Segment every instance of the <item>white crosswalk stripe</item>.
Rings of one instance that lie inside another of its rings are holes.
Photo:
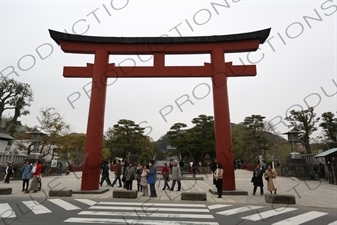
[[[219,212],[217,212],[217,214],[224,215],[229,216],[227,215],[232,215],[248,211],[257,209],[262,208],[264,207],[262,206],[243,206],[245,207],[241,207],[232,209]]]
[[[211,215],[199,214],[186,214],[168,213],[170,214],[164,213],[138,212],[139,211],[133,212],[120,212],[102,211],[83,211],[78,214],[80,215],[93,215],[112,216],[119,216],[142,217],[157,217],[176,218],[205,218],[203,219],[210,218],[215,218]]]
[[[68,211],[71,210],[77,210],[82,209],[78,207],[63,200],[59,199],[49,199],[47,200],[63,208]]]
[[[327,214],[329,213],[322,212],[312,211],[310,212],[309,212],[283,220],[276,223],[271,224],[274,225],[299,225],[314,219],[318,218]]]
[[[16,218],[16,215],[14,211],[10,206],[8,203],[0,203],[0,218],[4,219],[11,218]]]
[[[70,218],[66,220],[63,222],[78,223],[97,223],[106,224],[123,225],[127,224],[148,225],[164,225],[162,224],[169,225],[218,225],[220,224],[216,222],[209,222],[189,221],[170,221],[154,220],[126,219],[115,219],[91,218]]]
[[[138,210],[136,211],[141,211],[145,209],[147,209],[153,211],[158,211],[175,212],[209,212],[209,210],[207,208],[203,209],[199,209],[181,208],[168,208],[150,207],[130,207],[112,206],[93,206],[88,209],[92,209],[111,210],[118,210],[133,211]]]
[[[137,203],[119,202],[98,202],[97,205],[122,205],[145,206],[168,206],[168,204],[164,203],[143,203],[141,202]],[[201,204],[169,204],[169,206],[176,207],[184,207],[201,208],[205,208],[205,205]]]
[[[26,205],[34,214],[41,214],[50,213],[53,211],[51,211],[47,208],[39,203],[40,202],[34,201],[22,201],[22,203]]]
[[[257,221],[266,219],[274,216],[286,213],[291,211],[298,210],[295,208],[291,208],[283,207],[281,208],[274,209],[267,211],[263,212],[259,212],[255,214],[248,216],[242,217],[241,219],[249,220],[253,221]]]
[[[337,225],[337,220],[333,222],[328,224],[329,225]]]
[[[211,205],[207,207],[211,210],[222,208],[231,206],[231,205],[217,204],[213,205]]]
[[[133,203],[125,202],[98,202],[96,205],[92,206],[88,210],[79,212],[77,217],[72,217],[64,221],[68,223],[90,223],[113,224],[122,224],[157,225],[161,224],[176,225],[204,225],[208,224],[213,225],[219,225],[219,223],[215,222],[213,216],[205,204],[181,204],[159,203],[139,203],[131,202]],[[84,218],[83,216],[88,216]]]
[[[88,205],[92,206],[96,204],[97,204],[97,202],[87,199],[75,199],[75,200]]]

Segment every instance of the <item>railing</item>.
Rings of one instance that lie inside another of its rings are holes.
[[[25,155],[20,155],[10,154],[0,153],[0,165],[5,166],[8,161],[12,162],[13,165],[20,164],[24,164],[25,160],[27,156]]]
[[[317,158],[313,157],[318,154],[303,154],[301,155],[303,159],[305,159],[307,163],[312,164],[320,164],[318,163],[326,164],[325,162],[325,158],[323,157]]]

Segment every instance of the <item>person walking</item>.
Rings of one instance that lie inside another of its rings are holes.
[[[34,194],[35,193],[39,190],[40,190],[39,185],[39,183],[42,184],[40,180],[40,177],[42,169],[42,163],[41,161],[37,161],[33,167],[31,171],[32,175],[33,173],[33,178],[31,184],[29,188],[25,193],[30,193],[32,190]]]
[[[63,166],[62,162],[59,162],[58,169],[58,176],[62,176],[62,172]]]
[[[21,170],[22,174],[23,185],[22,183],[22,190],[23,192],[28,190],[29,184],[29,180],[31,179],[32,175],[31,171],[33,166],[31,165],[29,160],[26,160],[25,165],[24,164]]]
[[[141,176],[140,184],[142,187],[142,194],[143,196],[147,196],[149,195],[148,192],[148,179],[149,169],[149,165],[144,165],[143,168]]]
[[[217,191],[218,193],[218,197],[216,198],[222,198],[222,191],[223,171],[223,167],[221,163],[217,163],[217,168],[214,173],[214,178],[216,182]]]
[[[102,175],[101,179],[100,186],[102,186],[104,181],[106,181],[108,186],[111,186],[111,182],[109,176],[109,163],[106,161],[104,161],[103,169],[102,171]]]
[[[253,195],[255,195],[257,188],[258,187],[260,187],[260,194],[263,195],[264,193],[263,188],[264,184],[263,183],[263,178],[262,180],[264,171],[263,168],[259,165],[261,164],[257,164],[256,167],[253,172],[253,176],[252,181],[254,186],[253,191]]]
[[[142,190],[142,186],[140,185],[140,181],[143,168],[141,164],[138,164],[136,171],[137,188],[138,192],[141,192]]]
[[[173,191],[174,189],[174,187],[176,183],[178,184],[178,188],[177,191],[180,191],[181,187],[181,172],[180,167],[179,167],[177,162],[175,160],[173,163],[172,177],[171,175],[172,183],[172,185],[170,191]]]
[[[154,160],[151,160],[149,164],[149,169],[150,167],[149,171],[148,182],[150,185],[150,197],[157,197],[157,194],[155,189],[156,175],[156,168],[154,164]]]
[[[170,174],[172,174],[173,164],[173,159],[170,159],[169,168]]]
[[[168,189],[170,189],[168,182],[169,182],[170,169],[168,168],[167,163],[164,163],[164,166],[161,173],[163,177],[164,182],[164,186],[162,190],[165,190],[167,186]]]
[[[118,179],[119,185],[119,187],[122,187],[121,177],[120,177],[122,173],[122,166],[120,160],[118,160],[117,163],[117,165],[115,173],[115,179],[112,184],[112,188],[116,183]]]
[[[269,164],[267,168],[267,169],[264,175],[264,176],[267,181],[267,186],[268,192],[269,190],[271,195],[274,190],[274,194],[276,194],[277,190],[279,185],[277,179],[276,180],[277,175],[276,171],[274,169],[273,170]]]
[[[198,168],[198,164],[196,160],[193,162],[192,168],[193,176],[194,178],[196,176],[196,172]]]
[[[132,190],[132,187],[133,181],[135,178],[135,168],[134,168],[132,163],[130,162],[128,165],[127,169],[126,167],[125,177],[126,189],[128,190]]]
[[[4,183],[10,183],[10,178],[11,176],[14,172],[13,166],[11,162],[8,162],[8,165],[5,170],[5,179]]]
[[[182,177],[183,176],[185,163],[183,163],[185,162],[181,159],[179,163],[179,165],[181,172]]]

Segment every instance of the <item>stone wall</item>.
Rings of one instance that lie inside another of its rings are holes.
[[[289,157],[284,164],[281,164],[281,176],[288,177],[294,177],[304,179],[310,179],[313,174],[315,164],[309,163],[307,163],[305,159],[293,159]]]

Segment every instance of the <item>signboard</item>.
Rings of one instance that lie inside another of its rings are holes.
[[[51,167],[53,168],[57,167],[57,160],[51,160]]]

